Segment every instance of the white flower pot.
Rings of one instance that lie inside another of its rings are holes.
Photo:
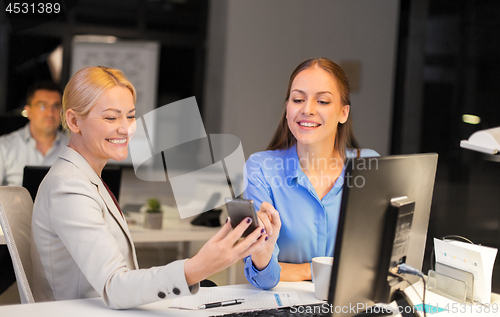
[[[162,213],[150,213],[146,212],[144,215],[144,228],[153,229],[162,229],[163,215]]]

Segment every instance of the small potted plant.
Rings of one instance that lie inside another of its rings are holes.
[[[147,207],[144,215],[144,227],[150,229],[161,229],[162,227],[163,214],[162,213],[161,205],[158,199],[154,198],[150,198],[152,199],[148,199],[146,206]]]

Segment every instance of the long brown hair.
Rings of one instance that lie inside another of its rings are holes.
[[[285,106],[282,113],[281,118],[275,133],[271,141],[266,150],[280,150],[287,149],[295,145],[297,141],[289,129],[286,117],[286,105],[289,99],[291,87],[294,80],[299,73],[304,70],[313,67],[319,67],[331,74],[338,84],[341,95],[341,100],[344,105],[350,105],[350,89],[349,82],[345,73],[339,65],[326,58],[308,59],[298,65],[291,75],[288,86],[285,102]],[[339,153],[345,161],[345,153],[348,148],[359,148],[359,144],[354,135],[351,118],[350,114],[347,120],[344,124],[338,124],[334,147]]]

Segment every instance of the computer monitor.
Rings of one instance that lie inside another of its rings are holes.
[[[417,154],[371,158],[357,158],[347,162],[334,256],[328,302],[332,308],[332,317],[349,317],[358,314],[375,303],[389,303],[393,300],[398,289],[404,290],[409,284],[390,275],[388,270],[400,263],[405,263],[421,271],[424,255],[429,217],[437,163],[437,154]],[[415,282],[419,277],[408,277],[411,283]]]
[[[25,166],[23,174],[23,181],[22,186],[26,188],[29,192],[34,202],[40,184],[45,176],[48,172],[51,166]],[[113,165],[111,166],[106,166],[103,170],[101,174],[102,178],[111,191],[115,196],[117,200],[119,200],[122,172],[122,167]]]

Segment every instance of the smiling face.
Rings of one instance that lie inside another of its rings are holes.
[[[288,126],[297,141],[298,146],[308,145],[313,146],[330,146],[333,150],[338,123],[345,123],[348,118],[349,112],[349,105],[342,104],[341,94],[337,83],[333,76],[322,68],[316,67],[310,67],[300,72],[295,78],[292,83],[289,97],[286,108],[286,115]]]
[[[100,171],[110,158],[119,161],[124,160],[128,154],[128,142],[135,131],[135,110],[134,101],[131,92],[126,88],[117,86],[107,90],[84,118],[73,113],[67,114],[68,126],[72,132],[69,145],[76,150],[86,159],[96,172],[100,175]]]

